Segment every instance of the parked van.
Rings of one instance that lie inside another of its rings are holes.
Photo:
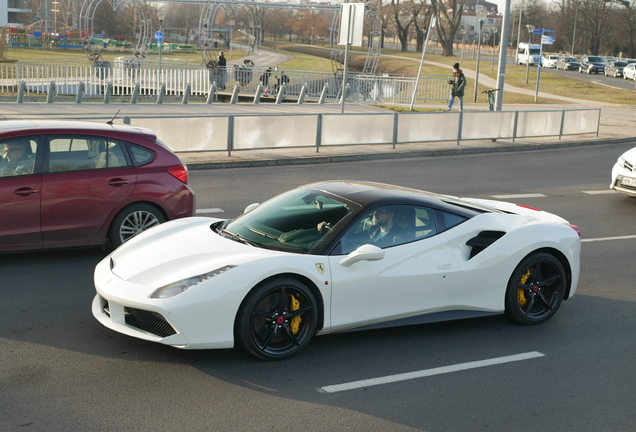
[[[516,61],[516,65],[525,65],[529,64],[531,65],[535,65],[539,64],[541,55],[540,57],[541,48],[539,44],[519,43]]]

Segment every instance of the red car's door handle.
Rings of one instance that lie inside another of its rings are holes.
[[[129,180],[124,179],[120,178],[113,178],[107,182],[108,185],[114,187],[120,187],[125,185],[129,183]]]
[[[29,196],[38,192],[38,191],[39,190],[28,187],[21,187],[23,188],[16,189],[14,192],[15,195],[20,196]]]

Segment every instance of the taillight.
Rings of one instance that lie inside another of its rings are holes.
[[[581,236],[581,232],[578,226],[570,224],[569,227],[570,227],[577,233],[579,237]]]
[[[168,172],[170,174],[182,182],[186,184],[188,184],[188,171],[186,166],[182,165],[177,165],[169,167]]]
[[[517,206],[528,209],[536,211],[541,211],[541,210],[531,207],[523,205],[521,205],[517,204]]]

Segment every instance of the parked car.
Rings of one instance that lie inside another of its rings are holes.
[[[224,349],[239,346],[260,359],[273,360],[287,358],[305,347],[314,335],[370,327],[382,327],[504,313],[513,321],[525,325],[542,323],[554,315],[563,301],[574,296],[580,274],[580,230],[560,217],[540,210],[501,201],[459,198],[383,184],[355,181],[330,181],[302,186],[277,196],[264,203],[248,205],[243,215],[232,220],[190,218],[169,222],[132,239],[96,265],[94,280],[96,291],[91,310],[95,318],[106,327],[130,336],[183,349]]]
[[[618,192],[632,197],[636,197],[636,148],[632,148],[620,156],[617,160],[612,169],[612,181],[609,188]]]
[[[603,60],[607,63],[619,60],[614,56],[602,56]]]
[[[556,69],[569,70],[578,70],[580,66],[580,62],[574,57],[568,56],[561,56],[558,60],[556,65]]]
[[[559,56],[557,55],[547,55],[542,58],[542,64],[541,62],[542,67],[547,68],[556,68],[557,60],[558,62]]]
[[[623,69],[627,66],[627,62],[623,61],[611,61],[604,67],[604,75],[609,76],[618,77],[623,76]]]
[[[588,74],[592,73],[603,73],[606,65],[602,57],[596,56],[583,56],[580,61],[579,72],[582,73],[584,72]]]
[[[6,120],[0,122],[0,252],[102,245],[109,241],[111,246],[116,247],[138,234],[165,221],[194,215],[195,195],[188,185],[188,170],[175,154],[148,129],[128,126],[75,121],[44,121]]]
[[[636,62],[634,63],[630,63],[626,66],[624,67],[623,72],[623,78],[626,79],[631,79],[636,81]]]

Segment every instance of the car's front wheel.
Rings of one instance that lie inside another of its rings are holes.
[[[110,243],[113,248],[117,248],[125,242],[144,231],[165,222],[165,216],[156,208],[149,204],[141,203],[137,203],[124,208],[114,219],[109,230],[109,237]]]
[[[252,355],[265,360],[279,360],[287,358],[295,354],[308,344],[316,331],[317,325],[317,303],[311,291],[306,285],[295,279],[287,278],[279,278],[267,282],[255,289],[247,298],[238,314],[236,324],[236,336],[243,348]]]
[[[552,254],[539,252],[526,257],[516,268],[509,281],[505,298],[505,313],[512,320],[525,325],[539,324],[545,322],[554,315],[562,303],[567,285],[566,274],[562,264]]]

